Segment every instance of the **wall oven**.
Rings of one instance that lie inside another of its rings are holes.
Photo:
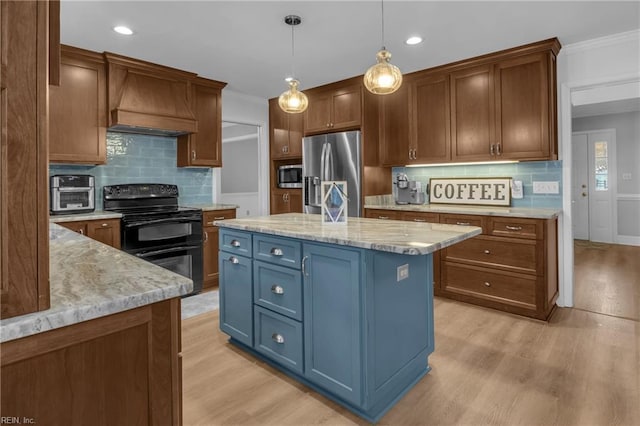
[[[194,208],[182,207],[177,206],[178,191],[176,185],[152,184],[128,184],[128,185],[104,186],[104,210],[122,212],[121,227],[121,249],[128,253],[189,278],[193,281],[194,289],[191,295],[201,291],[203,278],[202,237],[202,210]]]

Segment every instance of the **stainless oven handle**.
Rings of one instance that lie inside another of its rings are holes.
[[[175,247],[164,249],[146,252],[141,253],[137,253],[134,255],[140,258],[144,258],[162,254],[174,252],[179,251],[183,251],[196,249],[200,249],[202,247],[198,245],[196,246],[185,246]]]
[[[191,222],[201,222],[201,218],[198,216],[191,216],[187,217],[173,218],[168,218],[142,221],[127,223],[126,222],[124,226],[127,228],[136,227],[143,225],[149,225],[170,222],[180,223]]]

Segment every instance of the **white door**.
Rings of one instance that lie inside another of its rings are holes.
[[[588,185],[589,181],[588,172],[588,137],[586,133],[574,134],[572,137],[573,155],[572,200],[573,225],[573,235],[575,239],[585,240],[589,240],[589,194]]]
[[[599,242],[614,243],[614,225],[617,221],[615,215],[613,187],[615,176],[615,134],[613,130],[587,132],[573,134],[573,194],[574,238]]]

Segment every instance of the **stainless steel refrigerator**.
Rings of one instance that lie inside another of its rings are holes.
[[[361,139],[359,131],[348,131],[350,132],[333,133],[313,136],[304,138],[302,151],[303,163],[303,212],[321,214],[321,181],[347,181],[348,217],[360,217],[361,207]]]

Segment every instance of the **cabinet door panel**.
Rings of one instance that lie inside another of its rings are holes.
[[[87,222],[87,236],[93,239],[118,249],[120,249],[120,219],[113,220],[91,221]]]
[[[407,164],[410,160],[409,151],[409,110],[410,106],[409,99],[409,86],[406,81],[395,93],[383,96],[380,100],[380,139],[379,152],[381,164],[385,166],[398,166]]]
[[[214,286],[217,282],[219,268],[218,264],[219,236],[219,229],[215,226],[207,226],[203,228],[204,235],[203,246],[203,288],[208,288]]]
[[[219,167],[222,165],[221,150],[221,118],[220,97],[220,90],[204,86],[193,84],[192,91],[192,103],[194,115],[198,123],[198,132],[194,134],[190,135],[192,147],[190,148],[196,152],[195,158],[192,159],[192,165],[198,165],[214,167]]]
[[[494,115],[494,102],[493,71],[491,65],[461,71],[451,74],[451,121],[452,159],[457,161],[478,160],[491,160],[491,145],[495,144]]]
[[[332,130],[338,130],[360,126],[361,120],[361,100],[360,87],[350,89],[347,91],[340,91],[332,96],[332,111],[331,126]]]
[[[288,114],[288,151],[289,157],[302,157],[302,141],[304,130],[304,114]]]
[[[450,160],[450,102],[449,79],[448,75],[438,75],[420,79],[413,84],[413,113],[412,132],[413,144],[416,150],[414,163],[445,162]]]
[[[496,122],[498,150],[497,157],[507,159],[525,159],[548,158],[550,153],[549,134],[549,93],[547,71],[548,65],[546,55],[542,53],[501,62],[496,65],[495,77],[496,99]]]
[[[347,401],[357,404],[361,403],[362,396],[361,369],[361,331],[360,268],[360,253],[356,251],[335,249],[335,246],[324,246],[306,243],[303,247],[304,256],[303,265],[307,272],[303,278],[304,284],[305,377]]]
[[[274,98],[269,101],[270,142],[270,150],[272,158],[277,158],[286,157],[286,151],[289,144],[289,122],[288,115],[296,115],[294,114],[288,114],[281,110],[278,104],[278,99]]]
[[[253,346],[253,308],[252,259],[222,251],[219,254],[220,284],[220,329],[237,340],[249,346]],[[224,245],[222,240],[219,245]]]
[[[292,213],[296,212],[298,213],[302,213],[302,194],[301,190],[291,190],[287,193],[289,194],[288,199],[289,209],[288,211]]]
[[[256,306],[254,309],[255,321],[255,349],[271,359],[300,374],[303,374],[303,335],[301,323],[282,316],[260,307]]]
[[[330,127],[330,98],[326,93],[321,95],[309,95],[309,104],[304,116],[305,126],[305,133],[322,132],[328,131]]]

